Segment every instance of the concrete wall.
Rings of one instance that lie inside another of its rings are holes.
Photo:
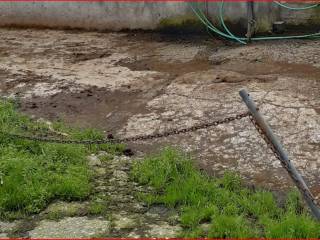
[[[195,16],[187,3],[175,3],[171,2],[155,3],[147,3],[141,2],[139,3],[97,2],[0,2],[0,26],[28,26],[62,28],[75,28],[105,30],[138,29],[155,29],[170,25],[177,25],[187,23],[196,22]],[[309,21],[310,17],[315,15],[314,10],[307,11],[302,14],[298,13],[293,14],[276,6],[271,3],[256,3],[255,9],[258,20],[258,29],[262,31],[270,29],[271,23],[275,20],[286,19],[300,23]],[[239,27],[246,28],[246,3],[225,3],[225,16],[227,23]],[[213,21],[217,23],[218,3],[209,3],[207,9],[204,2],[203,9],[207,11]]]

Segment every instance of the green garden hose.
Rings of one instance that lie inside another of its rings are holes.
[[[291,36],[286,36],[268,37],[254,37],[250,39],[255,41],[260,40],[278,40],[291,39],[308,38],[318,36],[320,36],[320,32],[318,33],[310,34]],[[228,28],[226,26],[224,22],[223,13],[224,15],[224,1],[222,0],[220,6],[220,12],[219,10],[220,20],[221,21],[223,28],[224,26],[225,31],[230,32]],[[246,40],[246,38],[237,37],[233,35],[233,36],[239,40]]]
[[[246,44],[246,42],[242,41],[242,40],[235,36],[229,31],[230,32],[229,35],[224,33],[214,26],[201,10],[197,7],[194,7],[191,2],[191,4],[190,5],[193,11],[200,21],[209,29],[215,33],[225,38],[226,38],[230,39],[235,40],[243,44]]]
[[[221,31],[213,25],[210,21],[205,15],[197,6],[195,8],[192,4],[190,5],[193,11],[201,22],[209,29],[221,36],[229,39],[234,40],[242,44],[246,44],[246,38],[235,36],[228,28],[225,23],[223,15],[224,15],[224,1],[222,0],[220,4],[219,13],[219,19],[223,28],[227,33],[227,34]],[[318,37],[320,36],[320,32],[317,33],[293,36],[288,36],[266,37],[255,37],[250,39],[254,41],[265,40],[273,40],[294,39],[298,39],[313,38]],[[308,9],[320,6],[320,4],[315,4],[304,8]],[[278,4],[278,1],[274,3]],[[306,10],[301,8],[300,10]],[[283,5],[287,7],[289,6]],[[297,10],[297,8],[294,9]]]
[[[277,1],[274,1],[274,3],[284,8],[291,10],[299,11],[300,10],[306,10],[318,7],[319,5],[320,7],[320,4],[315,4],[303,7],[293,7],[289,6]]]

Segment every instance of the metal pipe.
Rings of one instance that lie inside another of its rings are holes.
[[[254,2],[252,1],[248,1],[247,4],[247,31],[246,35],[248,42],[251,42],[251,39],[253,35],[254,31],[255,24],[254,7]]]
[[[268,124],[260,113],[256,105],[246,90],[242,89],[239,93],[251,113],[253,118],[260,128],[264,133],[268,140],[273,146],[279,156],[279,159],[285,168],[299,190],[303,196],[311,211],[314,216],[320,221],[320,210],[315,201],[310,191],[305,182],[297,170],[289,159],[287,152],[283,148],[280,142],[274,134],[272,130]]]

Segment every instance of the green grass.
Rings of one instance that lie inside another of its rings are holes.
[[[107,206],[105,202],[91,201],[93,202],[90,202],[88,209],[88,213],[91,215],[102,215],[106,213],[107,213]]]
[[[132,176],[134,180],[142,184],[146,184],[155,188],[153,193],[139,196],[149,204],[164,204],[169,207],[175,207],[180,213],[180,221],[184,229],[182,236],[187,237],[235,238],[269,237],[270,238],[320,238],[320,224],[313,219],[303,205],[298,192],[294,190],[289,193],[287,197],[287,201],[284,207],[279,207],[273,193],[263,190],[252,190],[243,186],[240,177],[227,171],[222,178],[211,178],[198,170],[192,163],[191,159],[186,155],[178,151],[169,148],[156,155],[150,156],[134,164],[132,171]],[[203,229],[203,223],[211,224],[209,229]]]
[[[36,142],[18,139],[14,139],[0,133],[0,218],[10,218],[37,213],[43,209],[52,201],[57,199],[66,201],[81,200],[86,199],[90,194],[92,189],[91,180],[93,175],[87,164],[86,156],[90,153],[102,150],[110,151],[115,154],[120,152],[124,149],[123,145],[106,144],[98,146],[91,146],[56,144]],[[17,112],[15,103],[7,101],[0,101],[0,130],[31,135],[35,135],[62,137],[54,135],[60,131],[68,134],[68,139],[102,139],[103,135],[98,131],[90,129],[83,131],[76,129],[69,128],[60,123],[55,123],[50,129],[46,123],[33,121],[29,118]]]

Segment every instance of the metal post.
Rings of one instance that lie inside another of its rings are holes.
[[[254,2],[251,0],[249,0],[247,3],[247,32],[246,34],[248,42],[252,41],[251,40],[251,38],[254,32],[255,19],[254,12]]]
[[[256,105],[246,90],[241,90],[240,95],[247,106],[253,117],[255,121],[263,132],[276,151],[282,164],[286,169],[288,173],[303,196],[306,202],[310,208],[313,215],[320,221],[320,210],[315,201],[310,191],[305,182],[297,170],[289,159],[287,152],[283,148],[280,142],[274,134],[272,130],[268,124],[260,113]]]

